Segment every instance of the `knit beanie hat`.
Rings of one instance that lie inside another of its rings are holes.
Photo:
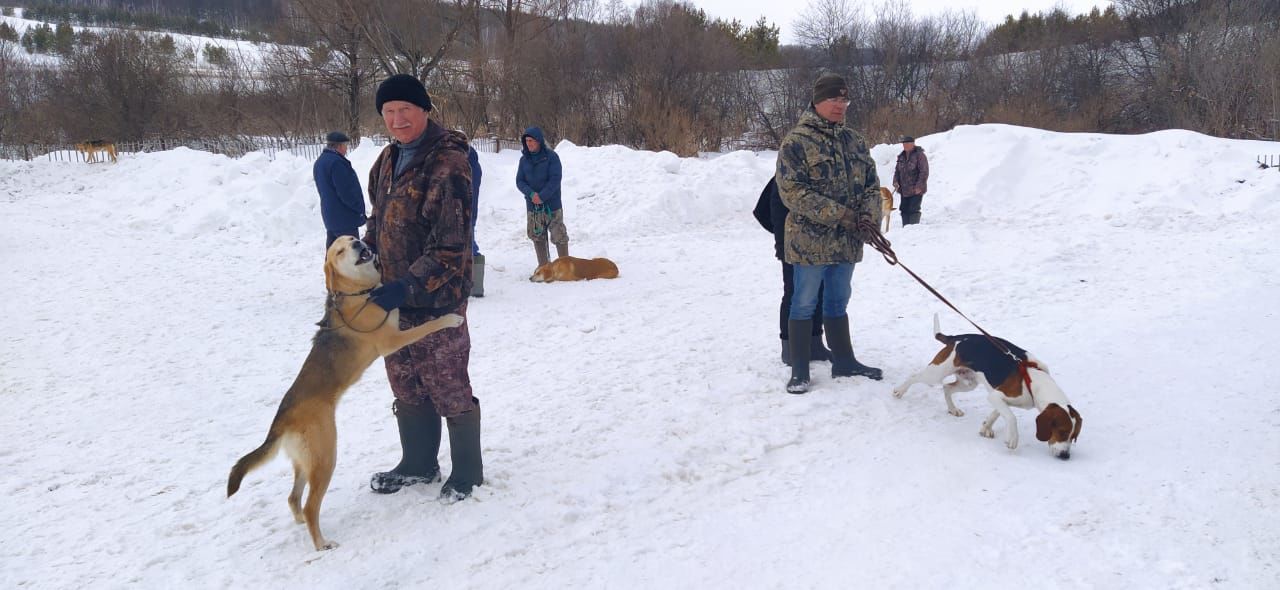
[[[828,73],[819,77],[814,85],[812,101],[815,105],[825,100],[838,97],[848,97],[848,92],[847,85],[844,78],[836,74]]]
[[[417,105],[427,111],[433,110],[431,100],[424,86],[416,77],[406,74],[396,74],[383,81],[379,86],[376,93],[376,110],[380,115],[385,102],[398,100],[405,101]]]

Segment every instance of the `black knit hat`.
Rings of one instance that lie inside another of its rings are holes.
[[[383,81],[379,86],[376,93],[376,110],[380,115],[385,102],[398,100],[409,102],[418,106],[427,111],[433,110],[431,100],[423,84],[416,77],[405,74],[396,74]]]
[[[326,142],[330,144],[349,143],[350,139],[346,134],[340,131],[332,131],[326,135]]]
[[[819,77],[814,85],[812,101],[815,105],[825,100],[838,97],[848,97],[848,89],[845,79],[837,74],[827,73]]]

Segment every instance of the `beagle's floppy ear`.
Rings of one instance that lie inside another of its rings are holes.
[[[332,291],[336,289],[335,281],[336,279],[333,267],[332,258],[328,256],[326,256],[324,267],[325,282],[327,290]]]
[[[1072,406],[1068,405],[1068,409],[1070,416],[1074,419],[1075,423],[1069,440],[1074,443],[1080,434],[1082,426],[1082,417]]]
[[[1036,417],[1036,439],[1042,442],[1047,442],[1051,439],[1053,431],[1059,422],[1066,417],[1066,412],[1058,404],[1051,403]]]

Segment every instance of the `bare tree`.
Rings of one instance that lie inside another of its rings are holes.
[[[130,32],[110,32],[85,46],[75,48],[58,73],[51,95],[55,108],[62,109],[67,121],[63,128],[71,138],[102,138],[116,140],[140,139],[173,132],[181,127],[180,117],[186,91],[182,85],[187,65],[177,56],[157,48],[157,43]]]
[[[356,140],[361,134],[362,105],[366,104],[367,89],[373,76],[372,62],[373,52],[364,25],[372,16],[372,5],[348,0],[293,0],[292,4],[297,10],[290,23],[305,36],[316,40],[308,47],[308,55],[304,56],[285,48],[277,52],[276,59],[294,58],[293,66],[311,75],[321,87],[342,97],[346,107],[345,126]]]

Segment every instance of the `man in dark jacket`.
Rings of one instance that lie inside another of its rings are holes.
[[[862,261],[864,242],[883,215],[875,163],[862,137],[843,123],[849,102],[846,80],[836,74],[824,74],[815,82],[811,105],[784,139],[779,149],[776,176],[780,197],[789,210],[785,223],[784,260],[793,265],[794,292],[789,317],[789,334],[809,334],[818,304],[818,290],[823,289],[822,318],[832,358],[831,377],[861,376],[881,380],[882,370],[859,363],[853,352],[847,311],[855,263]],[[809,391],[810,340],[791,337],[792,374],[785,390],[798,395]]]
[[[784,288],[781,301],[779,318],[781,346],[781,360],[787,367],[791,365],[788,318],[794,289],[793,272],[792,265],[786,262],[783,253],[785,234],[785,222],[788,211],[781,199],[777,187],[776,178],[771,177],[763,190],[753,211],[754,216],[764,229],[774,234],[775,248],[775,255],[781,263]],[[812,324],[810,351],[810,360],[830,361],[830,351],[823,345],[822,338],[823,331],[821,322],[822,288],[818,290],[818,302]]]
[[[473,283],[470,295],[474,297],[484,297],[484,276],[485,260],[479,249],[475,236],[475,229],[478,216],[478,201],[482,176],[482,170],[479,160],[477,151],[469,145],[468,150],[468,159],[472,175],[472,195],[471,199],[472,219],[472,240],[473,268],[472,275]]]
[[[413,76],[398,74],[383,81],[376,92],[376,106],[393,141],[381,153],[370,171],[368,190],[374,212],[364,240],[378,252],[383,284],[370,293],[370,301],[387,310],[400,308],[400,329],[408,329],[450,312],[466,316],[472,269],[472,188],[467,138],[428,119],[432,103],[422,83]],[[441,416],[446,420],[451,446],[452,471],[439,493],[442,499],[453,501],[468,497],[483,480],[480,438],[481,413],[468,376],[470,342],[467,323],[457,328],[438,331],[385,357],[403,453],[401,462],[389,472],[374,473],[370,488],[379,493],[392,493],[408,485],[439,481],[440,469],[437,459],[441,434]]]
[[[333,131],[326,136],[326,147],[313,165],[313,176],[320,198],[322,218],[327,232],[326,250],[340,235],[358,237],[358,228],[366,224],[365,204],[358,178],[346,156],[350,140],[343,132]]]
[[[900,207],[903,225],[918,224],[921,216],[922,199],[926,191],[929,172],[928,162],[923,149],[915,145],[913,136],[903,136],[899,139],[904,149],[898,156],[892,185],[902,196]]]
[[[556,245],[558,257],[567,256],[569,238],[564,222],[561,195],[562,170],[559,156],[546,145],[543,132],[539,127],[529,127],[522,136],[522,154],[517,171],[516,184],[526,201],[527,215],[527,235],[534,245],[538,266],[545,264],[550,261],[547,239]]]

